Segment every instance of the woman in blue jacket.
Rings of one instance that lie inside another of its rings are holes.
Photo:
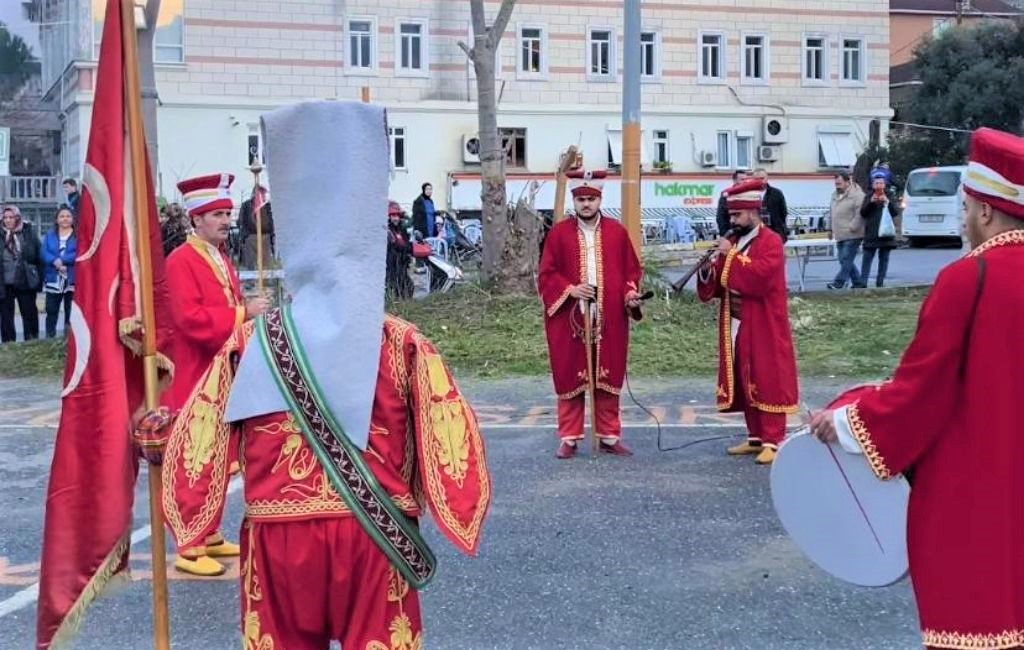
[[[46,336],[53,339],[56,335],[56,325],[62,303],[64,310],[64,331],[66,336],[69,330],[69,321],[75,281],[75,262],[77,255],[77,239],[72,212],[67,206],[62,206],[57,213],[54,226],[45,237],[42,255],[45,272],[44,283],[44,292],[46,296]]]

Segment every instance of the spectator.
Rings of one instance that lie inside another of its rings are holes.
[[[79,213],[80,195],[75,179],[68,177],[63,180],[63,190],[66,196],[66,204],[69,208],[74,218],[77,219]]]
[[[160,211],[161,232],[165,257],[185,242],[191,230],[191,223],[181,205],[177,203],[169,203]]]
[[[839,171],[835,177],[835,191],[831,198],[830,221],[832,236],[837,243],[838,256],[840,264],[840,269],[833,281],[826,286],[830,289],[842,289],[848,279],[853,287],[862,286],[861,278],[855,263],[857,254],[864,236],[864,222],[860,215],[864,194],[860,187],[851,181],[850,175],[845,171]]]
[[[0,299],[0,342],[16,341],[16,332],[14,322],[15,302],[21,315],[24,340],[38,339],[39,317],[36,299],[42,283],[42,266],[39,240],[32,228],[24,222],[19,209],[15,206],[6,206],[3,211],[3,248],[0,254],[0,265],[3,282],[3,295]]]
[[[240,263],[243,268],[252,269],[257,269],[257,235],[256,222],[252,206],[252,196],[241,203],[238,220],[241,241]],[[275,254],[274,227],[271,207],[268,194],[261,210],[261,221],[264,261],[265,265]],[[266,193],[266,188],[260,186],[258,191]]]
[[[386,264],[386,285],[387,295],[394,299],[407,299],[413,296],[413,284],[409,272],[409,268],[412,255],[412,245],[407,232],[402,225],[403,214],[398,202],[390,201],[388,211],[388,240]]]
[[[729,211],[724,191],[720,196],[718,203],[716,216],[718,231],[718,235],[722,235],[731,228]],[[733,185],[740,183],[748,178],[747,172],[743,170],[735,170],[732,175]]]
[[[759,168],[752,173],[755,178],[764,180],[766,184],[766,190],[762,202],[762,211],[768,215],[766,221],[770,228],[780,236],[785,244],[788,238],[788,210],[785,197],[781,190],[768,184],[768,173],[764,168]]]
[[[887,207],[891,217],[895,220],[900,212],[896,202],[889,192],[889,176],[884,171],[876,169],[872,173],[872,194],[864,198],[860,212],[864,225],[864,236],[860,287],[867,287],[876,251],[878,256],[878,269],[875,286],[879,288],[883,287],[889,261],[891,250],[897,246],[895,234],[883,236],[879,234],[884,212]]]
[[[436,211],[432,198],[432,185],[429,183],[424,183],[421,188],[421,195],[416,198],[412,207],[413,228],[417,231],[424,237],[432,237],[436,236],[436,232],[435,215]]]
[[[47,234],[43,243],[42,258],[44,269],[44,292],[46,300],[46,338],[55,338],[57,320],[62,304],[64,311],[64,331],[66,336],[69,329],[70,311],[75,282],[75,263],[77,255],[77,240],[73,215],[68,206],[62,206],[57,213],[54,226]]]

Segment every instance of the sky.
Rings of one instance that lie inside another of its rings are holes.
[[[14,33],[22,37],[32,49],[34,55],[38,56],[38,25],[30,23],[23,17],[22,4],[21,0],[0,0],[0,22],[7,24],[10,30]]]

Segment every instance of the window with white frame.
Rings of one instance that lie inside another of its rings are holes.
[[[526,128],[499,128],[499,135],[502,147],[506,154],[506,163],[507,167],[525,169],[527,165],[526,152]]]
[[[588,77],[600,79],[610,79],[615,77],[615,62],[614,51],[615,35],[612,30],[604,28],[590,28],[588,32],[588,41],[587,64]]]
[[[669,130],[653,130],[654,156],[653,163],[658,164],[666,164],[670,163]]]
[[[399,170],[406,170],[406,132],[405,127],[389,127],[388,132],[390,142],[391,160],[392,169]]]
[[[178,64],[184,63],[184,44],[185,32],[184,23],[183,0],[176,1],[163,0],[160,5],[154,37],[154,62]]]
[[[349,69],[355,71],[370,71],[376,67],[376,36],[375,21],[368,18],[349,19],[348,24],[349,57],[348,64]]]
[[[742,70],[741,79],[745,82],[762,83],[768,80],[769,75],[768,66],[769,61],[768,36],[761,34],[744,34],[741,41],[742,45]]]
[[[517,68],[521,76],[542,76],[546,70],[546,47],[544,31],[541,27],[521,27],[519,31],[519,54]]]
[[[749,133],[738,132],[735,139],[736,145],[736,168],[749,170],[753,167],[752,163],[753,157],[753,136]]]
[[[719,131],[717,134],[717,167],[722,168],[731,168],[731,133],[727,131]]]
[[[947,17],[935,17],[933,20],[933,28],[932,32],[934,38],[939,36],[954,24],[951,18]]]
[[[864,82],[865,78],[864,64],[865,60],[865,46],[864,39],[856,37],[844,37],[842,40],[842,71],[841,78],[843,82],[850,83],[859,84]]]
[[[641,74],[642,78],[651,79],[660,77],[660,38],[657,32],[647,31],[649,32],[641,32]]]
[[[429,67],[427,26],[425,22],[419,21],[399,21],[398,27],[396,31],[396,67],[399,72],[418,75],[425,74]]]
[[[725,42],[724,34],[720,33],[700,32],[699,37],[700,56],[699,71],[699,80],[706,82],[719,82],[725,80],[725,64],[724,60]]]
[[[804,37],[803,48],[803,79],[805,83],[819,84],[828,82],[827,53],[827,38],[822,35],[810,35]]]

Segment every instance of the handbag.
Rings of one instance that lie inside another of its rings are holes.
[[[423,259],[431,257],[434,253],[433,249],[430,244],[419,242],[414,242],[412,245],[412,253],[415,258]]]
[[[42,286],[41,279],[38,267],[23,261],[22,263],[24,271],[25,286],[26,290],[39,291]]]

